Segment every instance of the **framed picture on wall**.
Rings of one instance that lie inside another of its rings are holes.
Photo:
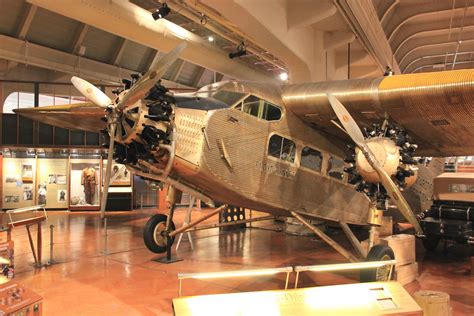
[[[33,181],[33,166],[30,164],[23,164],[22,167],[22,182],[25,183],[32,183]]]

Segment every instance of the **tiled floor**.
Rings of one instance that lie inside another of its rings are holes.
[[[44,226],[44,259],[49,260],[49,224],[55,225],[54,259],[60,263],[38,270],[32,266],[33,258],[30,252],[25,228],[21,227],[13,230],[13,238],[15,242],[16,280],[31,288],[44,297],[44,315],[168,315],[172,314],[171,299],[177,296],[178,288],[177,274],[181,272],[201,272],[344,262],[344,258],[337,254],[322,242],[314,238],[290,236],[280,231],[281,225],[272,221],[259,222],[254,228],[236,232],[219,233],[217,229],[194,232],[195,249],[191,250],[189,244],[185,238],[178,252],[183,261],[168,265],[153,261],[157,256],[146,249],[142,240],[142,228],[151,211],[135,211],[110,215],[108,222],[108,255],[103,254],[104,240],[97,213],[85,213],[50,212],[49,222]],[[418,281],[405,287],[411,294],[420,289],[440,290],[450,294],[454,315],[474,315],[474,276],[470,276],[469,250],[463,247],[456,246],[447,249],[444,254],[441,248],[435,255],[428,255],[419,247],[420,276]],[[184,280],[183,285],[183,295],[192,295],[273,289],[284,288],[285,275],[269,277],[205,280]],[[301,286],[325,285],[356,282],[358,277],[355,272],[336,275],[324,274],[301,274],[300,281]],[[178,210],[176,214],[177,226],[182,222],[185,210]],[[343,242],[344,236],[336,232],[333,237]]]

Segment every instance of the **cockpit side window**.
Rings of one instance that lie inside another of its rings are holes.
[[[253,116],[269,121],[276,121],[280,119],[282,115],[281,109],[277,106],[269,102],[252,95],[251,95],[246,98],[239,104],[235,108],[240,110]]]
[[[268,149],[268,155],[291,163],[295,163],[296,144],[291,140],[275,134],[270,137]]]
[[[212,95],[212,97],[220,101],[225,103],[230,106],[234,106],[237,102],[242,100],[247,94],[242,93],[238,92],[223,90],[221,90]]]

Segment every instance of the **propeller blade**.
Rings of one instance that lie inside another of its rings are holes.
[[[117,104],[118,109],[123,109],[128,106],[133,104],[144,97],[149,90],[158,82],[165,73],[170,66],[178,59],[182,52],[187,46],[186,42],[183,42],[174,48],[174,49],[164,56],[145,73],[129,90],[125,95],[118,105]]]
[[[117,124],[118,123],[112,123],[109,125],[110,131],[110,138],[108,152],[106,171],[104,181],[104,185],[101,203],[100,215],[102,219],[105,217],[105,212],[108,195],[109,186],[111,177],[112,164],[114,149],[114,141]]]
[[[70,79],[72,83],[77,90],[89,100],[95,104],[101,107],[106,107],[112,104],[112,100],[104,93],[99,89],[87,81],[75,76]]]
[[[405,199],[398,188],[389,175],[383,168],[370,149],[366,144],[364,137],[358,125],[341,102],[331,94],[328,93],[327,96],[331,106],[339,120],[348,134],[363,153],[368,162],[372,166],[379,176],[384,187],[392,200],[397,206],[399,210],[408,222],[412,224],[418,234],[423,234],[422,230],[416,217]]]
[[[370,150],[369,147],[364,144],[363,146],[359,147],[364,154],[367,160],[378,174],[384,187],[392,200],[397,206],[397,207],[400,212],[409,223],[412,224],[415,230],[419,235],[423,234],[422,229],[417,219],[408,203],[402,194],[397,186],[393,181],[390,176],[382,167],[378,161]]]
[[[343,126],[347,133],[351,138],[357,145],[364,144],[365,140],[363,135],[359,127],[355,121],[340,101],[335,97],[332,94],[328,93],[327,96],[331,106],[336,115]]]

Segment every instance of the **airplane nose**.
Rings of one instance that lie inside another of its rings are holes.
[[[144,98],[131,105],[126,107],[121,114],[118,120],[116,138],[117,144],[114,157],[117,162],[137,166],[141,160],[156,166],[160,166],[167,161],[172,154],[169,152],[171,143],[174,123],[174,112],[173,108],[175,103],[172,94],[165,87],[158,83],[151,89]]]

